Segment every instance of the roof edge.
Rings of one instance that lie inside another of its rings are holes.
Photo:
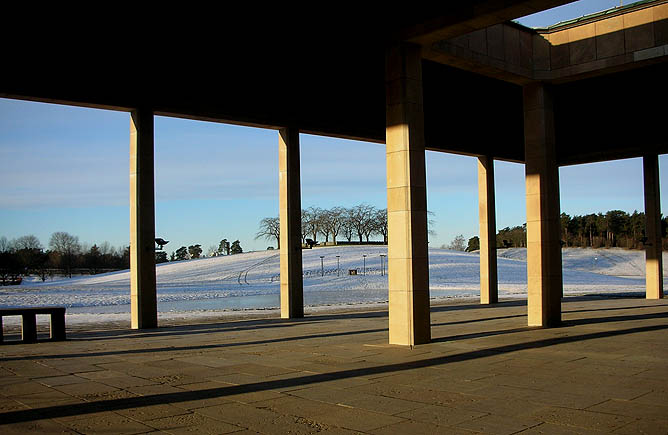
[[[629,4],[615,7],[568,20],[565,20],[546,27],[529,27],[513,20],[512,23],[534,31],[540,34],[550,33],[563,30],[580,25],[597,21],[624,14],[633,10],[638,10],[660,4],[667,3],[668,0],[642,0]]]

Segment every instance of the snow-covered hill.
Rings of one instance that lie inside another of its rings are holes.
[[[160,264],[157,268],[159,311],[163,313],[212,310],[255,309],[277,307],[279,303],[279,251],[262,251],[226,256]],[[387,255],[387,248],[383,246],[319,247],[303,251],[305,305],[314,306],[385,302],[387,298],[387,257],[382,258],[385,266],[381,268],[381,255]],[[42,282],[28,281],[25,285],[0,288],[0,307],[54,304],[68,306],[68,313],[96,313],[105,314],[129,312],[129,271],[122,271],[92,276]],[[593,249],[567,248],[563,251],[565,293],[644,292],[644,252],[618,249]],[[468,253],[430,248],[430,289],[432,298],[478,297],[479,293],[479,257],[477,253]],[[526,249],[515,248],[498,251],[498,272],[501,297],[526,295]],[[357,269],[357,275],[348,275],[350,269]]]

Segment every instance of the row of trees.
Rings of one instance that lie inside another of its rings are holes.
[[[383,237],[383,242],[387,244],[387,211],[367,204],[361,204],[350,208],[340,207],[334,207],[330,209],[324,209],[317,207],[311,207],[301,211],[301,228],[302,244],[309,238],[316,242],[319,235],[324,236],[324,243],[332,242],[336,243],[338,238],[344,238],[349,242],[356,238],[360,243],[364,241],[369,242],[371,237],[377,235]],[[277,246],[280,250],[280,222],[278,217],[268,217],[261,220],[259,224],[259,230],[256,235],[256,239],[276,240]]]
[[[77,270],[92,274],[115,270],[128,269],[130,265],[130,246],[118,248],[112,246],[107,242],[90,246],[80,242],[78,237],[65,232],[56,232],[50,237],[48,249],[45,250],[38,238],[33,235],[23,236],[13,240],[9,240],[5,237],[0,237],[0,281],[5,282],[11,279],[32,274],[39,275],[44,281],[48,276],[61,275],[72,277],[73,271]],[[194,258],[200,258],[203,252],[201,245],[195,244],[187,247],[183,246],[171,253],[169,260],[166,251],[156,251],[156,263],[183,260]],[[244,252],[238,239],[231,243],[224,238],[217,247],[213,246],[209,250],[209,256],[238,254]]]
[[[645,213],[635,211],[631,214],[620,210],[611,210],[604,214],[600,213],[572,217],[564,213],[560,216],[562,240],[565,246],[594,247],[621,247],[631,249],[642,249],[646,240],[645,233]],[[663,217],[661,221],[661,234],[663,241],[663,249],[668,249],[668,243],[666,230],[668,229],[668,217]]]
[[[5,237],[0,237],[0,278],[4,281],[11,277],[17,277],[23,275],[38,274],[44,281],[48,275],[61,274],[71,277],[74,269],[85,269],[94,274],[103,271],[129,268],[130,262],[130,256],[129,247],[116,248],[105,242],[99,245],[95,244],[91,246],[81,243],[78,237],[65,232],[54,232],[50,238],[47,251],[35,235],[23,236],[10,241]]]
[[[612,210],[604,213],[571,216],[563,212],[560,217],[562,245],[570,247],[590,247],[595,248],[608,247],[620,247],[630,249],[643,249],[646,240],[645,233],[645,216],[643,212],[635,211],[631,214],[620,210]],[[496,234],[497,247],[526,247],[526,224],[520,226],[503,228]],[[664,249],[668,249],[668,217],[661,219],[662,244]],[[479,238],[475,236],[469,240],[467,251],[479,250]]]
[[[526,242],[527,238],[526,233],[526,223],[521,226],[507,227],[499,230],[496,236],[496,247],[499,248],[522,247],[527,247]],[[470,252],[481,249],[480,248],[479,236],[474,236],[468,240],[468,244],[465,248],[462,235],[457,237],[462,237],[461,243],[459,243],[457,248],[451,246],[448,248]]]
[[[156,263],[161,263],[169,261],[179,261],[191,259],[197,259],[202,257],[203,250],[200,244],[195,244],[187,247],[183,246],[171,253],[169,260],[167,257],[167,253],[163,251],[156,251]],[[240,240],[236,240],[230,244],[226,238],[220,241],[218,246],[213,245],[209,247],[208,256],[212,257],[213,256],[230,255],[242,253],[243,249],[240,244]]]

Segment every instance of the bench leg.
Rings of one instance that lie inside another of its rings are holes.
[[[3,343],[4,340],[3,335],[3,327],[2,316],[0,316],[0,343]]]
[[[22,341],[25,343],[35,343],[37,340],[36,319],[36,315],[33,313],[26,313],[22,315]]]
[[[50,336],[51,340],[56,341],[63,341],[66,339],[65,322],[65,313],[55,313],[50,316],[51,321],[50,324]]]

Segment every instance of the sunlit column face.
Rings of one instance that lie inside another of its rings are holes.
[[[527,226],[527,273],[528,295],[528,326],[554,326],[561,322],[561,298],[563,291],[561,264],[559,182],[559,173],[556,159],[552,100],[550,92],[544,85],[538,84],[524,87],[525,155]]]
[[[554,116],[550,90],[541,84],[524,86],[524,130],[527,220],[527,264],[528,322],[529,326],[555,326],[561,322],[561,297],[563,293],[563,284],[561,268],[561,243],[559,213],[559,170],[557,165],[554,130]]]

